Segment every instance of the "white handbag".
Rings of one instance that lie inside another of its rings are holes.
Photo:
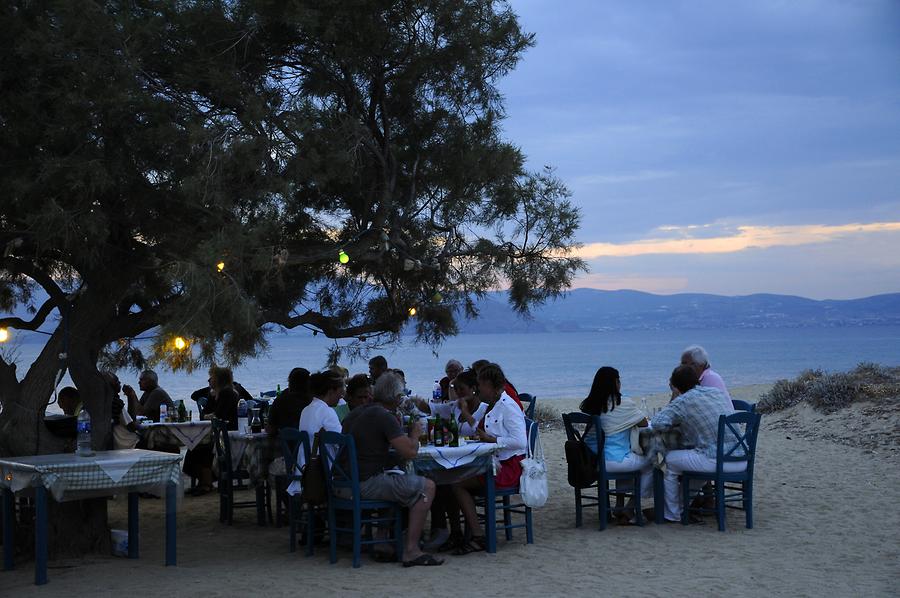
[[[549,493],[547,473],[539,432],[537,432],[534,452],[529,443],[527,455],[521,462],[522,471],[519,489],[524,503],[529,507],[541,507],[546,503]],[[530,428],[527,432],[527,437],[530,438],[531,431]],[[538,426],[537,422],[532,422],[531,426]]]

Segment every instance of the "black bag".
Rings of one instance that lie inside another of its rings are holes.
[[[576,489],[587,488],[597,481],[597,471],[596,456],[592,453],[581,435],[575,430],[575,440],[566,440],[565,445],[565,453],[568,466],[568,484]],[[588,424],[584,433],[586,434],[592,424]]]
[[[305,502],[312,505],[318,505],[327,502],[327,489],[326,485],[324,465],[321,458],[319,448],[319,438],[321,431],[315,435],[314,441],[309,460],[304,466],[302,473],[302,497]]]

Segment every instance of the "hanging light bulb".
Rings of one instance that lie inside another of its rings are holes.
[[[221,261],[216,264],[216,268],[219,273],[223,272],[225,268],[225,264],[224,261]]]
[[[408,308],[408,312],[409,316],[413,317],[414,316],[417,314],[417,310],[415,306]]]
[[[8,341],[10,337],[10,334],[8,328],[4,327],[0,328],[0,343],[3,343]]]
[[[439,291],[435,291],[435,292],[432,297],[432,301],[435,303],[439,303],[443,300],[443,296],[442,295]]]
[[[187,346],[187,342],[182,336],[178,336],[174,338],[173,344],[176,350],[180,351],[184,350]]]
[[[350,257],[349,256],[344,250],[340,250],[338,255],[339,261],[342,264],[346,264],[350,261]]]

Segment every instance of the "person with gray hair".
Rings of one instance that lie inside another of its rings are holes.
[[[722,377],[710,367],[708,352],[701,346],[695,344],[684,349],[681,356],[681,365],[686,366],[690,366],[696,373],[699,378],[699,385],[702,386],[716,388],[722,391],[730,402],[730,396],[726,386]]]
[[[457,376],[465,370],[461,362],[455,359],[450,359],[445,366],[445,372],[446,376],[440,380],[441,394],[441,400],[445,402],[450,401],[456,401],[457,399],[452,383]]]
[[[158,384],[158,376],[153,370],[145,370],[140,375],[138,380],[139,388],[144,392],[139,399],[134,389],[128,385],[123,385],[122,390],[128,399],[128,411],[132,418],[140,416],[148,417],[157,423],[160,418],[160,405],[165,404],[169,410],[174,410],[174,403],[167,393]]]
[[[397,502],[408,508],[408,525],[403,557],[405,567],[420,565],[430,566],[441,565],[444,561],[422,551],[419,544],[425,521],[435,495],[435,485],[433,481],[422,476],[405,474],[390,468],[390,448],[402,459],[412,459],[417,455],[420,424],[415,422],[408,433],[404,433],[396,416],[393,411],[405,397],[403,380],[394,373],[387,370],[378,377],[374,386],[374,402],[359,406],[346,417],[342,425],[343,433],[353,437],[356,446],[361,498],[368,500],[385,500]],[[378,561],[392,558],[389,552],[378,550],[382,545],[377,545],[374,556]]]

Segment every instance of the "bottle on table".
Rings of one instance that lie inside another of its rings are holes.
[[[419,442],[420,446],[424,446],[428,444],[429,439],[428,430],[428,420],[426,416],[423,415],[418,418],[417,423],[419,427]]]
[[[92,427],[90,414],[82,407],[78,415],[77,422],[77,442],[76,455],[86,457],[94,454],[91,444],[91,439]]]
[[[168,408],[166,404],[161,404],[159,408],[159,423],[166,423],[168,420]]]
[[[439,380],[435,380],[433,388],[433,402],[441,402],[443,394]]]
[[[179,400],[178,404],[177,411],[178,422],[185,422],[188,420],[188,416],[186,408],[183,400]]]
[[[433,435],[433,442],[435,447],[443,447],[445,443],[444,430],[442,419],[438,414],[435,420]]]
[[[451,447],[459,447],[459,427],[457,421],[455,417],[451,417],[448,424],[449,440],[448,445]]]
[[[246,433],[248,426],[248,407],[246,399],[241,398],[238,403],[237,414],[238,423],[237,421],[238,430],[241,434]]]
[[[250,431],[255,434],[262,432],[262,423],[260,415],[260,408],[252,408],[252,419],[250,425]]]
[[[645,417],[649,418],[650,417],[650,413],[648,407],[646,398],[642,398],[640,408],[643,413]]]

